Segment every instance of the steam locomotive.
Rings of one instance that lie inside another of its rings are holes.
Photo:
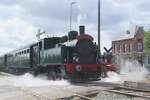
[[[80,35],[79,36],[77,31],[69,31],[68,36],[58,37],[51,37],[42,39],[38,42],[13,51],[1,56],[0,59],[0,70],[3,71],[15,74],[22,74],[28,72],[29,72],[33,73],[35,77],[36,76],[43,73],[47,75],[49,79],[60,79],[64,78],[71,81],[84,81],[99,80],[103,73],[104,76],[106,72],[109,68],[109,70],[114,70],[114,66],[111,62],[111,58],[109,54],[105,55],[105,57],[99,54],[99,51],[96,45],[93,41],[93,37],[87,34],[85,34],[84,29],[85,31],[84,26],[80,26],[79,31]]]

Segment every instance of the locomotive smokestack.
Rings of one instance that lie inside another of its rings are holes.
[[[81,26],[79,26],[79,33],[80,35],[85,34],[85,26],[83,25]]]

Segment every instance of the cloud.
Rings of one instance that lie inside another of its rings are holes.
[[[36,38],[35,39],[36,28],[31,24],[20,19],[15,17],[16,18],[12,18],[8,20],[5,20],[1,21],[0,26],[1,27],[0,30],[0,38],[1,36],[0,43],[1,43],[0,47],[2,50],[1,54],[2,53],[3,53],[7,47],[8,50],[5,51],[11,50],[16,48],[20,46],[27,45],[25,44],[33,43]]]
[[[38,29],[41,29],[42,31],[46,31],[47,34],[51,36],[60,36],[65,35],[68,33],[69,29],[69,25],[70,3],[72,0],[17,0],[1,0],[0,7],[0,14],[1,12],[0,20],[0,38],[1,36],[0,43],[0,49],[1,53],[3,53],[7,50],[4,49],[10,50],[19,47],[20,45],[24,45],[36,41],[36,37],[35,36],[37,32]],[[126,30],[135,25],[142,25],[147,28],[149,27],[150,23],[149,17],[150,15],[149,8],[150,10],[150,1],[148,0],[101,0],[101,36],[102,48],[104,45],[110,47],[111,45],[111,40],[112,40],[119,35],[120,35]],[[95,41],[97,41],[97,0],[73,0],[77,2],[77,3],[73,5],[73,21],[72,27],[74,30],[78,30],[78,25],[82,24],[86,25],[86,32],[94,37],[95,37]]]
[[[146,30],[149,28],[150,24],[149,18],[150,12],[149,13],[150,5],[150,1],[148,0],[114,0],[101,0],[101,34],[106,36],[102,36],[103,38],[102,42],[104,42],[103,45],[107,45],[110,46],[112,40],[121,35],[128,29],[133,26],[138,25],[144,26]],[[106,43],[105,41],[110,41]]]

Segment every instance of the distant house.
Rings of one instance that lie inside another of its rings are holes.
[[[144,34],[144,30],[142,26],[136,26],[124,32],[120,37],[115,39],[115,40],[112,41],[112,50],[113,54],[123,54],[134,53],[143,52],[143,42]]]

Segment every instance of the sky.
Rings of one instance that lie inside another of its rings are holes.
[[[72,5],[72,30],[78,30],[78,25],[85,25],[86,30],[86,34],[91,34],[97,42],[97,5],[97,0],[0,0],[0,54],[3,54],[20,47],[37,41],[36,35],[39,28],[41,32],[46,31],[45,37],[48,36],[50,37],[55,36],[60,36],[67,35],[69,28],[70,5],[71,2],[77,2]],[[100,0],[101,4],[101,10],[100,8],[101,14],[101,50],[105,45],[107,48],[111,47],[111,41],[115,38],[121,35],[125,31],[131,27],[138,25],[144,26],[144,29],[148,29],[150,26],[150,22],[149,18],[150,14],[150,0]]]

